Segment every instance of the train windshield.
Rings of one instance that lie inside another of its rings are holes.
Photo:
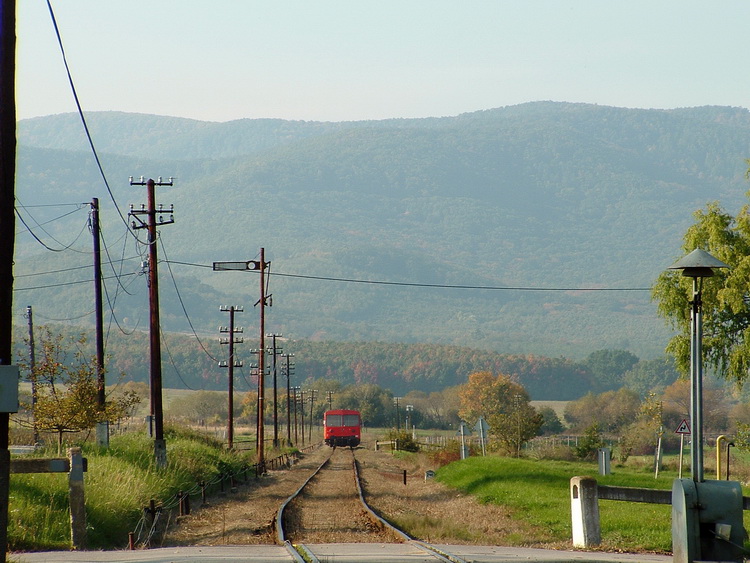
[[[344,417],[340,414],[328,414],[326,418],[326,425],[330,427],[338,427],[343,425],[342,420]]]
[[[331,413],[331,414],[326,415],[326,426],[331,427],[358,427],[360,423],[359,415],[355,414],[335,414]]]
[[[355,414],[344,414],[343,417],[343,426],[359,426],[360,422],[359,420],[359,416]]]

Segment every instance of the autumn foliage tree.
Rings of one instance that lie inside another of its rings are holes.
[[[71,353],[62,334],[53,334],[47,327],[42,327],[40,342],[41,353],[37,355],[34,369],[27,369],[35,392],[31,404],[23,404],[25,408],[33,411],[34,421],[37,431],[57,434],[58,455],[62,450],[64,433],[78,432],[93,428],[97,422],[114,422],[129,415],[133,408],[141,401],[136,392],[128,391],[119,393],[117,397],[109,397],[102,408],[97,402],[98,387],[96,361],[88,359],[83,351],[85,343],[83,336],[67,344],[76,350]]]
[[[531,438],[537,435],[544,419],[530,404],[530,398],[524,387],[514,381],[506,375],[500,374],[496,376],[489,372],[483,371],[471,374],[466,384],[460,387],[459,395],[461,402],[460,414],[461,418],[472,424],[482,416],[490,426],[490,435],[494,437],[501,448],[507,452],[519,455],[522,444]]]

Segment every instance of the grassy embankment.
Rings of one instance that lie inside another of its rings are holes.
[[[90,444],[83,445],[83,452],[88,461],[88,470],[85,476],[85,488],[89,549],[123,548],[127,546],[129,532],[134,530],[150,500],[167,501],[179,491],[193,489],[199,481],[216,481],[220,473],[239,472],[244,465],[254,463],[247,453],[232,453],[223,449],[221,443],[193,432],[166,430],[168,468],[156,469],[153,457],[153,441],[142,433],[131,433],[113,437],[109,450],[101,450]],[[11,478],[8,536],[10,550],[70,549],[70,533],[67,476],[59,474],[13,474]],[[46,452],[38,457],[57,457],[55,452]]]
[[[670,489],[677,475],[676,471],[662,470],[657,480],[649,463],[639,467],[613,466],[611,476],[597,476],[597,465],[592,463],[489,457],[474,457],[445,466],[437,472],[437,479],[449,486],[473,495],[482,502],[498,503],[511,509],[514,517],[531,524],[538,532],[538,536],[524,538],[519,544],[570,542],[572,536],[570,515],[569,482],[573,475],[593,475],[600,484],[632,487]],[[600,513],[602,532],[602,549],[635,552],[671,552],[671,506],[613,501],[600,501]],[[747,530],[749,519],[746,512],[745,524]],[[706,478],[716,477],[707,471]]]

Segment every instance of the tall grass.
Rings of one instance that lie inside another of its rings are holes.
[[[159,469],[154,463],[153,440],[142,434],[129,434],[113,437],[110,449],[102,450],[90,444],[83,446],[84,455],[88,460],[88,470],[84,477],[87,524],[88,547],[96,549],[119,548],[127,545],[128,532],[133,531],[142,515],[142,511],[152,498],[158,503],[172,498],[178,491],[193,489],[201,479],[209,482],[223,472],[238,472],[244,464],[252,464],[251,460],[245,455],[223,450],[220,443],[194,432],[169,430],[166,433],[168,467]],[[67,476],[63,474],[13,474],[11,478],[8,537],[10,550],[68,549],[70,544],[69,506]]]
[[[473,457],[446,466],[438,470],[436,478],[447,485],[471,494],[482,502],[501,504],[513,510],[513,516],[532,525],[537,532],[525,540],[526,544],[559,542],[569,542],[572,536],[569,491],[570,478],[577,475],[596,475],[597,467],[589,463],[490,457]],[[671,552],[671,506],[611,501],[600,501],[600,510],[603,548],[639,552],[648,551]],[[663,472],[657,480],[652,472],[634,471],[618,466],[610,476],[595,476],[600,484],[648,488],[671,489],[675,474]]]

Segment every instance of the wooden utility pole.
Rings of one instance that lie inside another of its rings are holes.
[[[255,304],[260,306],[260,340],[258,364],[258,406],[257,443],[258,463],[262,472],[265,472],[264,421],[265,367],[265,315],[266,293],[265,270],[268,265],[265,261],[265,255],[264,248],[261,248],[259,265],[260,275],[260,296],[259,301]]]
[[[33,310],[31,304],[26,309],[26,316],[28,324],[29,358],[29,364],[31,384],[32,414],[33,442],[35,445],[39,443],[39,434],[37,426],[35,413],[36,413],[37,394],[35,370],[36,366],[35,351],[34,326],[33,319]]]
[[[16,40],[15,34],[16,0],[0,0],[0,242],[0,316],[0,365],[12,365],[12,336],[13,258],[15,235],[15,217],[14,213],[15,197],[16,123],[15,92],[15,62]],[[0,412],[0,556],[4,563],[6,559],[10,469],[9,428],[10,412]]]
[[[91,227],[93,238],[94,291],[95,299],[95,330],[97,385],[97,407],[101,415],[96,428],[96,439],[99,447],[109,447],[109,428],[108,421],[104,420],[105,404],[106,400],[105,385],[104,350],[103,309],[101,260],[100,237],[99,204],[98,198],[93,198],[91,205]]]
[[[265,472],[264,418],[265,368],[265,304],[271,305],[271,296],[266,294],[266,287],[265,270],[270,266],[270,262],[266,262],[264,248],[260,248],[260,260],[219,262],[213,262],[213,271],[238,271],[257,270],[260,274],[260,296],[255,305],[260,305],[260,342],[258,364],[258,402],[256,441],[257,462],[261,472]]]
[[[274,413],[273,417],[274,421],[274,434],[273,443],[274,447],[279,447],[278,426],[278,396],[277,373],[277,356],[283,351],[277,347],[277,339],[283,335],[279,334],[273,333],[266,336],[272,338],[272,345],[270,349],[272,356],[273,391],[274,409]]]
[[[163,428],[163,413],[159,305],[157,259],[157,232],[156,227],[174,222],[173,209],[165,210],[161,208],[157,211],[155,200],[155,186],[173,186],[172,178],[165,182],[159,178],[157,182],[151,179],[144,182],[142,176],[139,182],[130,177],[130,185],[145,185],[147,189],[147,207],[142,207],[140,211],[131,209],[130,215],[135,219],[132,224],[133,229],[146,228],[148,233],[149,261],[148,275],[150,314],[150,364],[151,414],[153,422],[154,452],[155,460],[157,467],[166,467],[167,461],[166,443],[164,439]],[[169,220],[164,220],[163,215],[165,212],[170,214]],[[147,215],[147,221],[140,220],[141,215]],[[157,213],[160,217],[157,223]]]
[[[235,328],[234,319],[236,312],[243,312],[243,308],[233,306],[227,307],[221,306],[220,311],[229,312],[229,327],[220,327],[220,332],[229,334],[228,338],[220,338],[220,344],[228,344],[229,348],[229,357],[227,362],[223,361],[219,363],[219,367],[228,367],[228,412],[227,435],[227,445],[228,449],[233,449],[234,423],[234,367],[241,367],[243,362],[235,360],[234,355],[234,344],[243,342],[242,337],[235,339],[235,334],[244,332],[242,328]]]
[[[95,322],[96,328],[95,332],[96,348],[97,376],[98,391],[97,398],[97,406],[103,411],[105,404],[104,351],[103,322],[102,274],[101,267],[100,233],[99,210],[99,202],[98,198],[93,198],[91,205],[91,224],[93,239],[94,290],[95,298]]]
[[[287,446],[292,446],[291,433],[291,389],[290,384],[291,368],[293,367],[290,362],[290,358],[295,354],[285,353],[280,355],[286,359],[285,373],[286,377],[286,399],[287,421]]]

